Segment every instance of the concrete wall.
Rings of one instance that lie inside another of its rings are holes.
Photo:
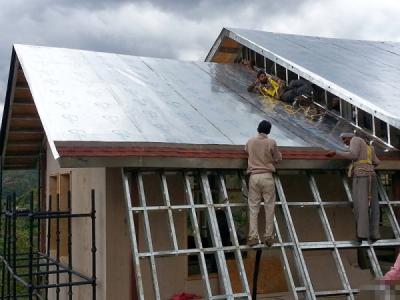
[[[70,173],[71,188],[72,208],[72,213],[85,213],[91,211],[91,189],[95,189],[96,201],[96,242],[97,252],[96,257],[97,279],[97,299],[111,299],[106,297],[106,238],[105,234],[106,230],[106,173],[105,168],[62,169],[54,159],[49,148],[47,152],[47,171],[46,194],[49,195],[49,176],[66,173]],[[72,245],[73,269],[87,276],[91,276],[92,272],[91,247],[91,223],[90,219],[74,219],[72,222]],[[90,286],[73,287],[74,299],[91,299],[92,295],[92,291]],[[61,289],[60,299],[67,299],[67,288]],[[54,289],[49,292],[49,299],[55,299],[55,291]],[[50,280],[54,282],[55,276]],[[51,256],[56,256],[53,251]]]

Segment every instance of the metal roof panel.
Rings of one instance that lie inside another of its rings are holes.
[[[235,28],[228,31],[261,48],[278,56],[292,65],[300,68],[306,73],[313,77],[322,79],[326,85],[332,88],[332,92],[338,90],[347,96],[346,100],[373,114],[394,126],[400,129],[400,117],[397,112],[400,108],[400,43],[390,42],[381,42],[327,38],[275,33],[261,31],[240,29]]]

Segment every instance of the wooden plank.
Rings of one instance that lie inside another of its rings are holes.
[[[13,105],[18,103],[19,104],[34,104],[33,98],[31,97],[27,97],[29,98],[14,98],[13,103]]]
[[[19,69],[21,70],[18,70],[17,81],[17,83],[27,83],[26,77],[25,76],[23,70]]]
[[[227,37],[225,37],[222,42],[221,45],[221,47],[236,48],[240,48],[240,44],[236,41]]]
[[[239,52],[240,48],[236,48],[224,47],[220,47],[218,50],[219,53],[228,53],[237,55]]]
[[[37,110],[33,102],[29,102],[31,103],[13,103],[12,110],[12,117],[20,115],[22,115],[37,116],[38,114]]]
[[[35,154],[39,153],[42,143],[40,142],[36,143],[8,143],[6,146],[6,156],[11,154],[11,155],[20,153],[31,154]]]
[[[212,60],[212,62],[221,63],[233,63],[237,56],[237,54],[223,53],[217,52],[214,56]]]
[[[36,163],[32,164],[10,164],[4,165],[3,169],[6,170],[23,170],[32,169],[36,169]]]
[[[36,118],[31,118],[27,117],[23,118],[17,117],[19,118],[11,118],[10,126],[10,130],[19,129],[42,129],[42,125],[40,119]]]
[[[35,165],[38,158],[38,156],[33,156],[29,155],[29,156],[20,155],[18,156],[6,156],[4,162],[5,165]]]
[[[16,130],[10,130],[8,136],[8,142],[19,142],[17,141],[31,142],[35,141],[40,142],[43,140],[44,134],[43,130],[20,130],[22,131]]]
[[[29,86],[27,82],[17,81],[16,84],[16,88],[28,88],[29,90]]]
[[[22,154],[20,155],[11,155],[5,156],[5,159],[8,160],[36,160],[38,157],[38,155],[26,155]]]
[[[32,97],[31,93],[28,87],[16,87],[15,92],[14,99],[21,98],[25,99],[29,98],[33,98]]]

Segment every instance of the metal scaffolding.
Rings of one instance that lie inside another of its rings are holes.
[[[252,249],[239,241],[232,209],[240,209],[247,210],[247,186],[243,170],[228,171],[224,170],[182,171],[135,171],[125,170],[123,174],[125,194],[130,232],[132,253],[134,261],[138,299],[162,299],[168,295],[163,295],[159,284],[161,280],[157,263],[158,258],[170,258],[178,256],[197,256],[204,290],[203,298],[212,299],[252,299],[249,284],[242,257]],[[360,243],[355,240],[336,240],[326,209],[340,207],[352,207],[352,200],[347,178],[339,171],[329,171],[332,174],[337,177],[347,199],[343,200],[327,201],[323,199],[316,178],[327,171],[295,171],[305,176],[312,198],[306,202],[287,201],[285,190],[282,184],[280,172],[274,177],[278,199],[275,210],[281,212],[282,225],[278,225],[277,212],[274,221],[276,238],[272,249],[278,250],[291,299],[313,299],[334,296],[338,296],[354,300],[361,290],[352,285],[340,252],[346,249],[354,249],[365,254],[369,261],[369,266],[375,278],[382,277],[382,270],[376,254],[377,249],[400,246],[400,232],[394,209],[400,202],[390,200],[380,179],[379,188],[380,208],[391,225],[393,237],[388,239],[382,239],[374,243],[367,241]],[[322,250],[329,254],[335,265],[341,288],[328,290],[316,289],[316,278],[311,278],[306,258],[306,252]],[[306,209],[315,208],[320,220],[325,237],[319,241],[303,241],[299,239],[299,233],[294,221],[292,209]],[[169,249],[157,250],[153,247],[154,241],[153,229],[149,215],[155,212],[163,212],[167,217],[170,245]],[[174,220],[174,213],[179,211],[186,214],[190,222],[196,247],[192,248],[179,246],[177,231],[181,230]],[[162,205],[149,204],[143,177],[150,174],[159,178],[163,201]],[[169,190],[174,187],[168,183],[167,176],[178,176],[183,179],[184,204],[173,204]],[[205,256],[210,254],[214,255],[220,286],[220,293],[212,290]],[[240,279],[241,286],[240,291],[234,291],[231,281],[231,276],[227,263],[227,254],[234,258]],[[229,188],[227,188],[228,176],[235,177],[240,184],[240,193],[243,198],[239,201],[231,201]],[[221,242],[225,238],[221,233],[221,227],[217,215],[219,210],[224,213],[229,230],[230,246]],[[202,219],[205,215],[213,245],[204,246],[200,235]],[[145,280],[152,280],[152,296],[146,295]],[[149,279],[143,272],[146,263],[149,263]],[[195,200],[194,193],[201,193],[200,201]],[[264,246],[260,245],[253,248],[268,251]],[[139,240],[139,230],[142,235],[143,240]],[[195,191],[197,181],[199,190]]]
[[[1,213],[2,251],[0,256],[1,266],[0,294],[2,299],[50,299],[50,290],[55,289],[54,297],[59,300],[61,296],[61,289],[65,289],[69,299],[75,299],[72,287],[86,285],[91,286],[93,299],[96,299],[96,258],[95,221],[96,212],[95,207],[95,194],[92,189],[91,196],[91,211],[87,213],[72,213],[71,206],[71,196],[68,191],[68,205],[67,210],[60,210],[60,197],[57,193],[56,206],[52,208],[52,199],[49,195],[47,210],[42,212],[40,201],[35,204],[33,191],[29,198],[29,207],[25,208],[20,207],[15,193],[7,198]],[[89,219],[91,223],[92,247],[91,251],[92,263],[92,275],[88,276],[74,270],[72,262],[72,221],[79,218]],[[67,220],[67,247],[67,257],[60,257],[61,225],[61,220]],[[55,241],[55,249],[50,253],[50,242]],[[28,231],[27,237],[19,231],[21,227]],[[46,232],[42,232],[43,226],[47,227]]]

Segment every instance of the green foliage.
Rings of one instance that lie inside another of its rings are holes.
[[[6,197],[15,193],[16,197],[16,205],[18,209],[25,208],[29,208],[30,199],[32,191],[37,195],[38,175],[37,170],[15,170],[11,171],[4,171],[3,175],[2,190],[2,200],[4,205]],[[16,239],[17,237],[17,253],[27,253],[29,245],[29,223],[27,219],[17,220]],[[0,250],[2,255],[3,248],[4,218],[3,216],[0,237]],[[19,283],[17,286],[17,294],[23,294],[27,292]],[[28,271],[24,268],[18,270],[24,274]],[[37,235],[37,225],[33,231],[34,236]],[[0,278],[2,278],[1,273]]]
[[[18,197],[22,195],[25,195],[37,187],[38,181],[38,174],[37,170],[8,170],[3,172],[3,198],[8,195],[11,195],[14,191]]]

